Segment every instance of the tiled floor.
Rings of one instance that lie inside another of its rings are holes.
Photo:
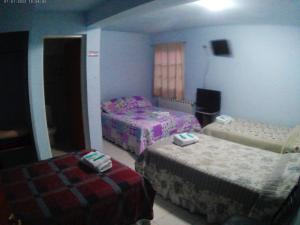
[[[150,225],[207,225],[204,218],[194,214],[190,213],[186,210],[176,206],[168,201],[165,200],[157,194],[155,201],[154,208],[154,218]],[[105,153],[116,159],[126,165],[133,169],[134,169],[134,162],[135,160],[133,155],[126,151],[111,143],[104,140],[103,144]]]
[[[52,152],[52,156],[54,157],[59,156],[67,153],[61,150],[52,148],[51,150]]]
[[[186,210],[176,206],[170,202],[157,195],[155,199],[154,208],[154,218],[151,222],[151,225],[207,225],[205,218],[198,215],[192,214]],[[134,163],[135,159],[134,155],[133,155],[126,151],[111,143],[104,140],[103,142],[104,148],[104,152],[112,157],[133,169],[134,169]],[[58,156],[65,153],[57,149],[52,149],[53,156]]]

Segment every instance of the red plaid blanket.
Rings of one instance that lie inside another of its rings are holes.
[[[112,160],[113,165],[112,169],[102,174],[95,172],[79,162],[81,156],[90,151],[82,151],[78,153],[71,153],[63,156],[16,168],[0,171],[0,185],[2,185],[6,196],[11,207],[17,218],[20,218],[24,225],[123,225],[132,224],[141,219],[153,219],[153,214],[152,208],[155,193],[148,182],[144,180],[139,174],[115,160]]]

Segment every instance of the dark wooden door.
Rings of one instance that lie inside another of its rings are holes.
[[[6,134],[7,132],[14,135],[5,135],[0,138],[0,165],[5,166],[3,167],[30,162],[36,160],[36,154],[34,146],[32,131],[30,111],[28,89],[28,42],[29,32],[14,32],[10,33],[0,33],[0,102],[1,106],[0,115],[0,128],[1,134]]]
[[[0,34],[0,75],[1,73],[0,88],[1,93],[0,96],[1,107],[0,114],[0,129],[10,129],[20,127],[18,128],[29,126],[30,118],[28,114],[28,104],[27,69],[27,54],[28,36],[28,32],[17,32],[13,33],[8,33]]]
[[[45,89],[46,105],[50,106],[53,114],[54,126],[56,127],[55,142],[54,147],[63,148],[67,146],[71,147],[74,150],[85,148],[82,110],[81,93],[81,38],[50,38],[44,40],[44,63]]]
[[[69,93],[68,98],[70,110],[70,138],[71,144],[77,148],[83,148],[85,147],[83,127],[82,103],[81,98],[81,39],[73,39],[69,40],[66,44],[65,50],[66,54],[66,69],[68,84]]]

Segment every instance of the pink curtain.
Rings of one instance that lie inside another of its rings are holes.
[[[155,46],[154,72],[154,83],[153,88],[154,96],[158,96],[170,98],[175,98],[178,100],[182,100],[184,97],[184,43],[173,43],[171,44],[159,44]]]

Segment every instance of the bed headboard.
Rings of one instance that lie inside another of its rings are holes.
[[[192,101],[186,100],[179,100],[168,98],[159,97],[158,100],[158,106],[160,107],[167,108],[171,109],[188,113],[193,114],[194,114],[194,105]]]

